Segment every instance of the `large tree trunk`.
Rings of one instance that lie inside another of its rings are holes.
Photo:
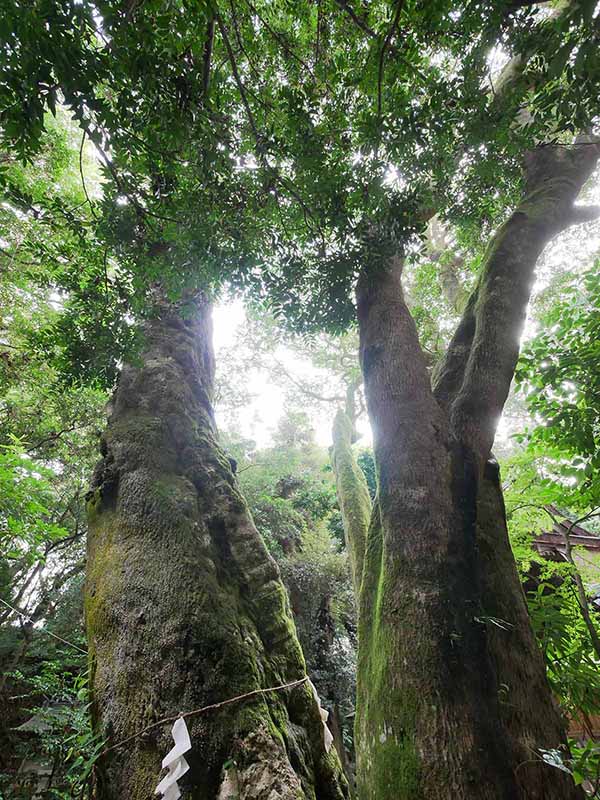
[[[544,147],[529,156],[524,196],[518,208],[493,238],[485,258],[480,281],[432,387],[414,324],[403,298],[401,283],[402,257],[398,255],[363,275],[357,290],[362,365],[368,408],[373,428],[378,492],[367,540],[359,605],[359,650],[356,736],[359,794],[362,800],[434,799],[439,800],[514,800],[518,798],[565,800],[582,796],[568,775],[542,762],[541,749],[562,745],[564,736],[529,625],[508,542],[497,477],[485,472],[497,423],[512,380],[536,262],[546,243],[562,229],[593,214],[573,205],[599,154],[595,144],[574,148]],[[500,637],[493,619],[504,620],[514,631],[510,643]]]
[[[158,302],[156,315],[147,326],[140,364],[123,368],[103,444],[103,459],[97,468],[88,502],[90,526],[85,608],[91,663],[94,725],[112,747],[158,720],[257,690],[292,682],[305,677],[305,666],[279,573],[254,526],[226,458],[217,442],[211,402],[213,377],[210,312],[206,301],[198,300],[184,316],[165,302]],[[305,799],[342,800],[348,793],[334,749],[326,753],[319,710],[307,683],[255,697],[188,719],[193,750],[186,756],[192,768],[180,783],[196,800],[235,796],[246,800]],[[161,775],[161,760],[171,747],[170,724],[157,727],[102,756],[98,770],[99,800],[148,800]]]

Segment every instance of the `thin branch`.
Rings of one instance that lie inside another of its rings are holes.
[[[313,78],[315,77],[312,67],[309,64],[296,54],[294,50],[289,46],[285,40],[285,38],[268,23],[250,0],[245,0],[254,15],[259,19],[261,23],[271,35],[291,57],[310,73]]]
[[[320,0],[317,0],[317,23],[316,32],[315,51],[315,55],[314,60],[316,65],[318,64],[320,56],[321,33],[322,19],[322,11],[321,4]]]
[[[507,515],[508,517],[512,516],[515,512],[524,508],[534,508],[543,511],[550,516],[552,520],[555,524],[560,525],[560,521],[558,517],[551,512],[548,507],[533,503],[524,503],[516,505],[509,511],[507,508]]]
[[[31,262],[25,261],[12,254],[8,251],[1,247],[0,248],[0,253],[1,253],[8,258],[13,262],[17,263],[23,266],[34,267],[39,265],[35,262]]]
[[[261,138],[257,128],[251,108],[248,101],[244,85],[241,79],[238,68],[228,35],[221,16],[217,13],[215,17],[221,36],[223,40],[231,67],[233,76],[236,84],[251,128],[258,145],[262,139]]]
[[[295,188],[289,181],[280,175],[278,171],[269,165],[264,154],[262,144],[263,139],[260,134],[251,108],[248,100],[246,90],[241,78],[233,50],[227,32],[226,28],[220,15],[216,13],[215,18],[224,43],[232,71],[233,76],[239,92],[245,112],[256,143],[256,153],[263,167],[281,186],[287,190],[290,194],[300,205],[305,216],[305,220],[308,228],[308,215],[314,220],[314,215]]]
[[[205,104],[207,99],[210,81],[210,75],[212,55],[213,50],[215,23],[213,18],[208,23],[203,55],[202,80],[202,94]]]
[[[396,10],[389,30],[384,40],[381,48],[379,57],[378,74],[377,103],[377,117],[381,122],[382,108],[382,88],[383,80],[385,55],[394,34],[397,28],[404,5],[404,0],[398,0]]]
[[[53,633],[45,628],[41,628],[40,631],[77,650],[81,653],[87,655],[87,651],[83,649],[71,642]],[[33,624],[33,619],[23,612],[13,606],[0,597],[0,602],[2,603],[23,619]]]
[[[81,531],[77,531],[73,534],[69,536],[51,543],[47,549],[48,553],[56,549],[65,547],[75,541],[81,538],[87,531],[83,530]]]
[[[573,569],[573,577],[575,582],[577,598],[583,620],[588,630],[596,654],[600,659],[600,637],[592,619],[586,592],[581,575],[572,553],[571,533],[575,527],[589,519],[600,516],[600,508],[595,508],[590,512],[571,522],[567,530],[562,533],[565,544],[565,557]],[[562,529],[563,525],[560,520],[548,507],[530,503],[524,503],[518,505],[511,510],[511,514],[520,509],[530,507],[543,511],[548,514],[556,525]]]
[[[272,357],[275,364],[288,380],[294,384],[301,392],[314,399],[321,402],[341,402],[345,400],[345,395],[339,395],[325,396],[309,389],[300,381],[294,378],[293,376],[276,357]]]
[[[86,427],[85,425],[74,425],[53,433],[27,448],[26,448],[25,452],[29,453],[34,451],[41,447],[44,444],[58,440],[65,434],[80,430]]]
[[[83,168],[83,151],[87,132],[84,128],[81,143],[79,151],[79,168],[82,185],[83,190],[86,198],[87,203],[89,204],[90,210],[94,219],[98,219],[93,205],[88,193],[85,180]]]
[[[97,142],[90,135],[89,125],[84,128],[84,134],[87,133],[102,161],[104,165],[109,171],[117,189],[120,193],[126,196],[140,214],[155,218],[164,221],[180,224],[183,221],[168,216],[159,214],[150,210],[141,204],[135,196],[125,185],[121,179],[111,160]]]
[[[42,561],[39,561],[31,572],[26,577],[12,601],[18,605],[42,567]],[[12,616],[13,610],[9,608],[0,615],[0,624],[3,624]],[[13,586],[16,584],[16,576],[11,582]]]
[[[252,463],[250,464],[245,466],[240,469],[238,469],[236,474],[240,474],[245,471],[252,468],[261,467],[265,466],[265,464],[263,463]]]
[[[229,0],[229,3],[231,11],[231,18],[233,25],[233,29],[239,50],[244,56],[251,72],[252,72],[259,83],[262,77],[260,71],[256,67],[245,48],[239,29],[237,17],[233,0]]]
[[[377,33],[363,20],[358,16],[350,4],[347,0],[334,0],[349,16],[358,28],[373,38],[377,38]]]

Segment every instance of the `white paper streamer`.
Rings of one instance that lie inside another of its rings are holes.
[[[309,678],[308,682],[312,690],[315,699],[318,705],[323,726],[324,744],[327,753],[330,749],[333,742],[333,737],[327,724],[327,720],[329,715],[328,711],[322,707],[319,695],[313,682]]]
[[[191,749],[191,741],[184,718],[180,717],[174,724],[172,728],[172,736],[175,744],[162,761],[162,767],[168,769],[168,773],[160,782],[155,790],[155,794],[161,794],[164,800],[179,800],[181,794],[177,782],[190,768],[183,754]]]

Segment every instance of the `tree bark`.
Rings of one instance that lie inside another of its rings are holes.
[[[599,157],[596,144],[577,147],[541,147],[529,155],[523,199],[490,243],[477,287],[432,386],[414,324],[401,293],[401,253],[363,274],[357,289],[361,363],[373,432],[378,491],[367,539],[359,604],[359,647],[356,745],[360,800],[390,800],[426,798],[462,800],[566,799],[583,797],[567,775],[543,762],[540,750],[562,745],[564,736],[531,632],[508,541],[498,477],[488,463],[496,424],[511,385],[536,262],[545,245],[559,232],[582,217],[573,203]],[[513,645],[509,645],[492,619],[507,621]]]
[[[572,780],[567,774],[544,765],[539,757],[540,749],[549,750],[566,744],[565,725],[547,681],[543,656],[531,626],[523,591],[510,545],[498,464],[491,458],[486,465],[479,489],[477,509],[477,543],[481,568],[483,620],[487,630],[487,645],[494,673],[499,698],[500,719],[510,751],[506,754],[511,763],[520,792],[517,796],[533,800],[548,798],[568,798],[573,796]]]
[[[352,449],[353,429],[352,421],[346,410],[340,408],[335,417],[332,430],[332,440],[331,459],[336,482],[336,489],[344,530],[344,534],[353,582],[355,597],[359,597],[363,571],[364,554],[371,512],[371,501],[366,479],[354,456]]]
[[[253,691],[294,681],[305,676],[305,665],[278,570],[255,528],[228,461],[218,445],[212,407],[213,375],[210,310],[203,298],[187,305],[187,316],[163,300],[157,302],[156,313],[145,329],[145,347],[138,365],[126,365],[121,374],[88,501],[90,527],[85,605],[91,665],[94,728],[107,738],[108,751],[97,766],[99,800],[148,800],[161,776],[161,760],[171,747],[170,724],[159,726],[119,747],[113,747],[160,719]],[[258,696],[188,720],[193,749],[186,756],[192,769],[179,782],[189,797],[205,800],[228,797],[233,785],[240,799],[341,800],[348,792],[334,749],[325,752],[321,717],[308,684],[294,688]]]
[[[453,477],[459,467],[460,449],[450,438],[448,421],[432,394],[429,376],[419,347],[416,328],[401,294],[401,260],[397,257],[358,289],[358,307],[362,363],[368,407],[373,427],[378,493],[368,537],[359,608],[359,652],[357,686],[357,766],[359,797],[371,800],[398,800],[402,798],[508,798],[513,787],[508,766],[501,763],[502,744],[498,713],[488,713],[494,702],[490,666],[484,658],[484,628],[473,620],[479,613],[477,584],[468,524],[461,501],[462,482]]]

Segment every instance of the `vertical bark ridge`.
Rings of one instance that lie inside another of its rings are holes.
[[[217,439],[211,403],[213,370],[209,305],[202,299],[185,319],[175,307],[160,301],[146,331],[145,347],[139,365],[123,367],[88,504],[90,527],[85,606],[91,664],[94,724],[112,745],[159,719],[257,689],[292,681],[305,675],[305,666],[279,573],[255,528]],[[226,707],[209,716],[190,719],[191,745],[190,772],[181,782],[194,798],[222,798],[228,786],[236,785],[240,799],[340,800],[348,794],[335,753],[325,753],[320,715],[309,688],[303,686]],[[160,774],[160,761],[171,745],[168,725],[104,756],[99,766],[99,800],[141,800],[151,796]]]

